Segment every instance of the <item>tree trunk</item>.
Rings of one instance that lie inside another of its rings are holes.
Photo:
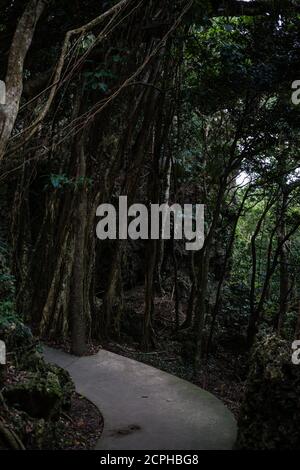
[[[72,291],[71,298],[72,300],[70,312],[71,316],[71,338],[72,352],[74,355],[81,356],[85,354],[86,350],[86,307],[85,302],[86,298],[85,293],[85,277],[86,269],[85,258],[87,255],[85,251],[86,246],[87,212],[88,207],[86,181],[85,183],[86,173],[86,166],[84,148],[84,141],[82,136],[77,145],[78,161],[77,184],[79,184],[77,195],[77,203],[75,223],[75,241],[74,260],[72,282]]]
[[[0,105],[0,162],[3,159],[8,141],[11,135],[19,110],[19,105],[23,90],[23,72],[25,59],[31,44],[37,23],[46,5],[46,0],[30,0],[18,23],[9,53],[8,64],[5,82],[6,84],[6,105]]]
[[[148,351],[150,347],[152,338],[152,320],[154,309],[154,279],[156,262],[157,252],[157,241],[155,240],[148,241],[148,246],[147,267],[145,275],[145,306],[143,326],[143,336],[142,345],[144,350]]]
[[[284,193],[283,193],[281,209],[279,215],[280,219],[278,231],[278,244],[281,246],[280,251],[279,259],[280,273],[280,287],[279,310],[275,320],[275,328],[279,334],[283,331],[282,330],[287,313],[288,308],[289,286],[288,256],[288,241],[284,242],[286,235],[286,213],[287,197],[283,188]]]
[[[300,299],[298,302],[298,317],[296,326],[295,335],[295,340],[300,340]]]
[[[201,362],[203,342],[203,333],[205,324],[206,316],[206,300],[208,284],[209,251],[203,250],[200,256],[198,286],[197,285],[196,308],[196,313],[194,323],[195,338],[196,342],[195,357],[194,361],[195,371],[199,368]]]

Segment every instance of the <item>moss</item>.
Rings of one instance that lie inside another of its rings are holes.
[[[45,365],[42,353],[39,350],[38,346],[34,346],[33,348],[28,350],[29,351],[25,351],[21,358],[19,360],[19,368],[23,370],[28,370],[33,372],[37,372],[44,369]]]
[[[8,352],[12,352],[18,360],[22,359],[24,352],[31,350],[36,349],[37,343],[32,334],[30,329],[16,317],[6,316],[8,317],[1,317],[0,322],[0,339],[6,343],[6,347]]]
[[[246,385],[246,391],[239,422],[238,448],[255,450],[276,449],[284,450],[293,449],[300,449],[300,403],[299,399],[300,393],[300,367],[293,365],[291,359],[291,351],[290,344],[274,335],[270,335],[256,343],[253,351],[248,379]]]
[[[58,366],[50,364],[48,364],[47,369],[57,376],[58,379],[61,387],[63,391],[62,401],[61,406],[62,404],[62,409],[67,410],[70,408],[71,404],[71,398],[75,391],[75,387],[73,382],[68,372]]]
[[[74,386],[68,374],[58,367],[45,365],[43,370],[37,373],[30,372],[22,382],[7,387],[3,390],[3,394],[7,403],[17,409],[26,412],[32,417],[40,419],[55,419],[62,411],[70,406],[72,393],[74,392]]]

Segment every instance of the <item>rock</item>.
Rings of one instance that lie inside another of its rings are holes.
[[[34,418],[52,420],[57,418],[63,409],[68,409],[70,405],[72,393],[74,392],[74,386],[67,372],[55,366],[45,366],[44,370],[37,373],[31,372],[27,374],[25,379],[20,383],[6,387],[3,392],[4,397],[7,403],[19,410],[24,411]]]
[[[16,318],[13,320],[9,318],[6,322],[5,320],[0,323],[0,339],[4,341],[8,352],[13,351],[18,357],[22,357],[23,352],[28,349],[36,346],[36,342],[32,334],[30,329],[19,320]]]
[[[62,409],[66,411],[70,409],[72,397],[75,391],[75,387],[70,375],[66,370],[58,366],[51,364],[47,364],[46,369],[50,371],[57,376],[61,387],[62,387],[63,392],[62,401]]]
[[[33,348],[23,354],[19,361],[19,367],[23,370],[28,370],[34,372],[36,372],[40,370],[43,370],[45,366],[43,358],[42,352],[39,351],[38,348]]]
[[[237,447],[241,449],[252,450],[291,450],[300,448],[300,404],[299,400],[300,392],[300,367],[292,364],[291,355],[291,344],[275,335],[270,335],[258,341],[254,348],[251,360],[249,375],[247,380],[245,398],[241,410],[239,422],[239,433]]]

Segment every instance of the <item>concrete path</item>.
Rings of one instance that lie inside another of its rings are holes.
[[[209,393],[188,382],[154,368],[127,358],[102,350],[95,356],[78,358],[57,350],[44,347],[45,360],[57,364],[69,371],[75,383],[78,392],[92,401],[100,410],[104,418],[104,431],[95,449],[112,450],[225,450],[233,448],[236,437],[236,423],[232,414],[219,400]]]

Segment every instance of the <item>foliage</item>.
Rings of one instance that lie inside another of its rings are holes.
[[[71,189],[77,189],[86,186],[90,186],[94,183],[93,182],[92,178],[86,177],[71,178],[64,174],[51,174],[50,177],[50,181],[51,187],[52,187],[57,190],[70,188]],[[47,189],[50,187],[47,183],[46,188]]]

